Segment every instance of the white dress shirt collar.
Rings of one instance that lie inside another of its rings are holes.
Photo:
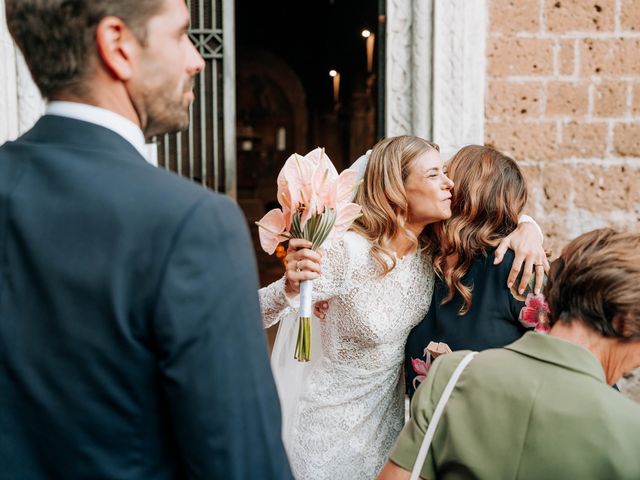
[[[127,141],[150,163],[154,164],[154,155],[150,155],[152,148],[155,148],[155,144],[145,144],[145,139],[142,131],[138,125],[121,115],[109,110],[91,105],[82,103],[63,101],[52,101],[46,105],[45,114],[71,118],[95,124],[111,130],[121,136]]]

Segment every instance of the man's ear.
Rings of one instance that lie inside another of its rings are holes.
[[[103,18],[99,23],[96,30],[96,40],[99,58],[113,76],[122,81],[127,81],[133,76],[133,60],[140,46],[138,41],[122,20],[114,16],[109,16]]]

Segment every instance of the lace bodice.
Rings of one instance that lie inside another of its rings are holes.
[[[322,262],[322,276],[314,281],[313,300],[328,300],[329,307],[326,317],[321,323],[320,332],[314,331],[312,335],[321,335],[323,355],[306,381],[293,424],[293,437],[289,454],[295,476],[300,479],[373,479],[386,459],[391,447],[402,427],[404,418],[403,387],[400,374],[406,340],[411,329],[423,318],[429,307],[433,288],[433,269],[428,255],[418,252],[397,261],[397,267],[384,277],[379,277],[377,265],[370,254],[370,243],[356,233],[348,232],[342,240],[335,242],[327,249]],[[270,326],[297,308],[284,295],[284,278],[259,291],[265,326]]]

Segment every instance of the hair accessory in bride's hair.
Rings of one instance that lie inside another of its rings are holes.
[[[366,169],[372,151],[370,148],[366,153],[359,157],[348,169],[354,170],[358,173],[357,182],[361,182],[363,180]],[[352,201],[355,197],[357,190],[354,190],[351,197],[350,201]]]

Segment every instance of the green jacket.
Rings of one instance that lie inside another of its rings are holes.
[[[640,479],[640,406],[606,384],[603,368],[597,359],[586,349],[555,337],[530,332],[505,348],[484,351],[477,355],[462,374],[442,416],[422,472],[423,478],[478,479]],[[457,352],[441,357],[434,363],[426,381],[418,390],[412,404],[412,417],[398,439],[390,457],[392,461],[407,470],[411,471],[430,418],[448,380],[466,352]]]

